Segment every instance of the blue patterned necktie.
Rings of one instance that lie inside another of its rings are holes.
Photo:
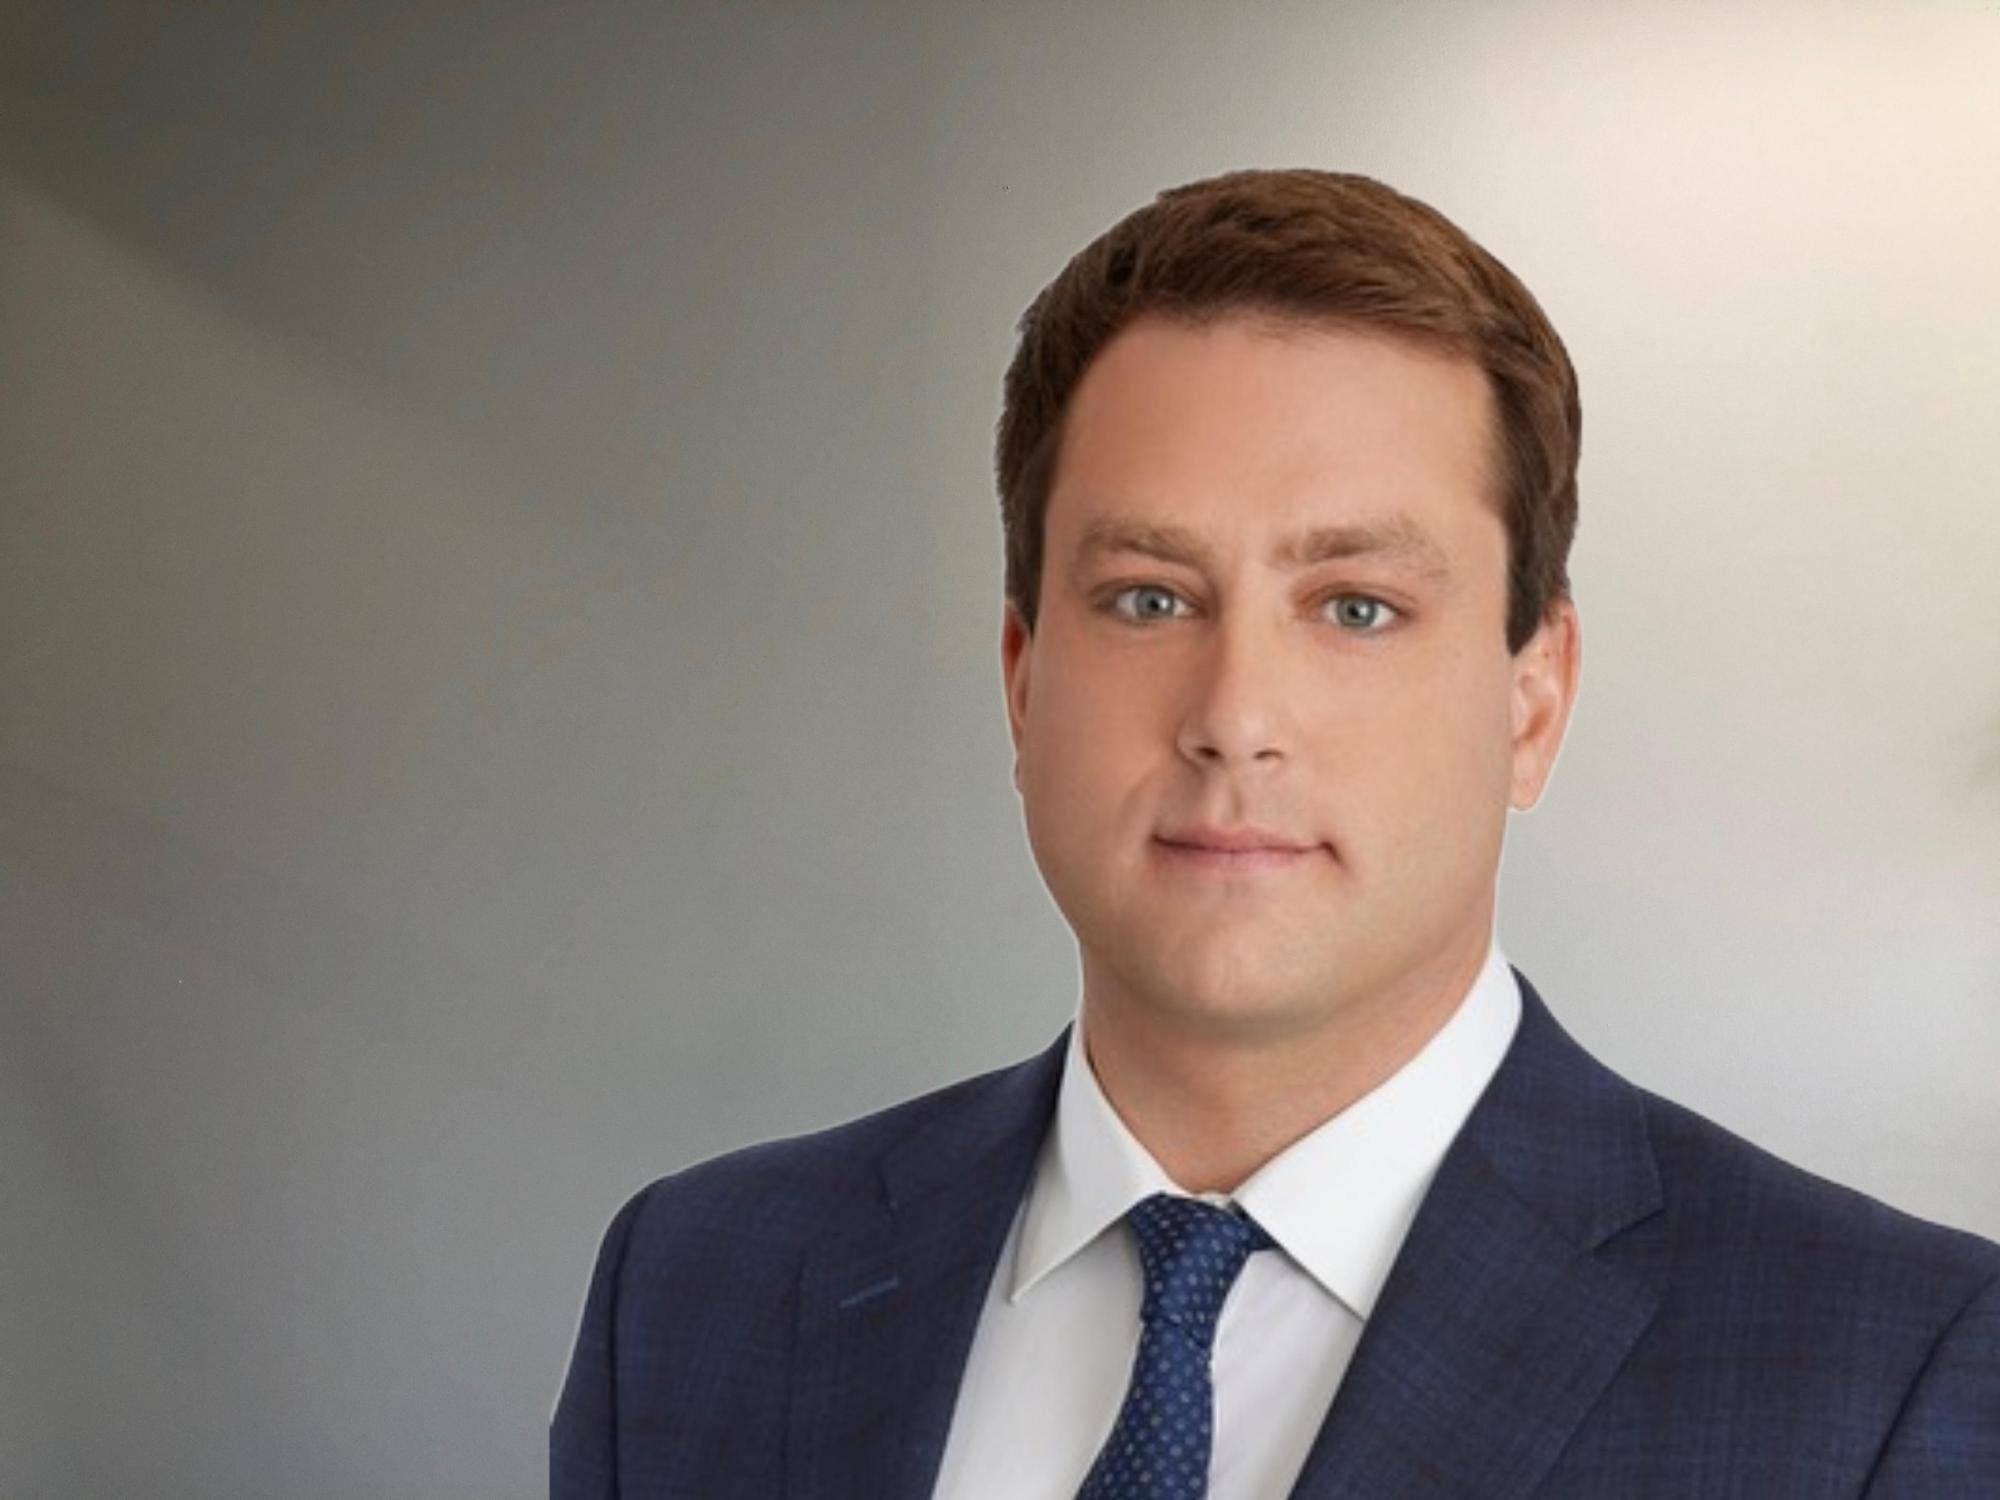
[[[1213,1405],[1210,1362],[1216,1325],[1224,1300],[1250,1254],[1273,1243],[1250,1219],[1195,1199],[1155,1193],[1127,1214],[1145,1274],[1142,1330],[1128,1391],[1111,1433],[1079,1491],[1077,1500],[1201,1500],[1206,1495],[1213,1431]]]

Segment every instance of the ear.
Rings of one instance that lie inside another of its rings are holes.
[[[1029,698],[1030,666],[1033,642],[1032,632],[1014,603],[1005,605],[1001,643],[1001,659],[1005,700],[1010,734],[1016,757],[1015,780],[1019,784],[1019,762]]]
[[[1553,600],[1536,632],[1514,657],[1511,703],[1512,762],[1510,805],[1522,811],[1532,807],[1539,799],[1555,764],[1575,700],[1581,667],[1581,623],[1572,599]]]

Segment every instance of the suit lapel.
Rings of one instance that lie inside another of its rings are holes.
[[[928,1497],[935,1482],[962,1373],[997,1259],[1023,1194],[1054,1105],[1067,1033],[1049,1051],[1019,1067],[965,1084],[881,1162],[882,1197],[862,1223],[815,1248],[801,1274],[788,1451],[788,1497],[830,1500],[863,1495],[889,1500]]]
[[[1666,1266],[1659,1185],[1637,1092],[1589,1058],[1556,1025],[1523,978],[1523,1017],[1509,1054],[1440,1167],[1293,1492],[1297,1500],[1350,1495],[1413,1495],[1508,1500],[1531,1493],[1654,1315]]]

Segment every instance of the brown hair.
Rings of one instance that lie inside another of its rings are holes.
[[[1511,272],[1434,209],[1365,176],[1298,169],[1240,171],[1166,190],[1080,251],[1030,305],[1019,322],[1020,342],[1005,377],[995,456],[1005,541],[1007,598],[1032,630],[1037,612],[1046,507],[1070,399],[1092,360],[1117,333],[1144,313],[1200,323],[1237,311],[1378,330],[1470,358],[1486,372],[1498,421],[1499,507],[1509,538],[1507,644],[1511,652],[1525,645],[1553,601],[1569,594],[1566,559],[1574,532],[1580,410],[1576,378],[1563,344],[1531,294]]]

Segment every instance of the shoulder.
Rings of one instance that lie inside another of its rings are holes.
[[[1969,1233],[1930,1223],[1790,1164],[1689,1109],[1630,1083],[1586,1052],[1555,1023],[1531,985],[1522,979],[1523,1013],[1515,1044],[1468,1127],[1515,1193],[1540,1210],[1546,1222],[1658,1288],[1661,1299],[1648,1347],[1675,1368],[1764,1370],[1793,1384],[1823,1380],[1850,1392],[1864,1385],[1888,1398],[1913,1380],[1934,1349],[1977,1330],[2000,1285],[2000,1247]]]
[[[634,1194],[612,1222],[605,1251],[631,1264],[685,1264],[689,1257],[761,1261],[777,1258],[791,1264],[804,1247],[848,1226],[869,1220],[889,1207],[895,1184],[888,1168],[901,1156],[948,1162],[983,1132],[1005,1136],[1021,1123],[1039,1125],[1035,1103],[1059,1071],[1060,1044],[1038,1058],[963,1080],[833,1127],[737,1149],[656,1180]]]
[[[1927,1221],[1782,1160],[1685,1107],[1643,1090],[1635,1090],[1642,1103],[1665,1200],[1674,1218],[1675,1253],[1684,1269],[1698,1270],[1749,1257],[1793,1278],[1813,1278],[1824,1296],[1961,1306],[2000,1277],[2000,1246],[1975,1235]]]
[[[717,1374],[713,1351],[731,1350],[728,1367],[745,1381],[742,1398],[753,1403],[765,1377],[776,1379],[792,1334],[802,1273],[810,1257],[828,1247],[887,1233],[899,1183],[930,1173],[977,1172],[998,1144],[1030,1151],[1047,1117],[1041,1102],[1060,1073],[1061,1043],[1035,1060],[958,1083],[830,1129],[739,1149],[654,1181],[627,1200],[603,1236],[587,1297],[577,1365],[592,1368],[637,1360],[646,1372],[640,1384],[682,1379],[689,1390]]]
[[[1855,1432],[1885,1432],[1904,1422],[1919,1442],[2000,1416],[2000,1246],[1971,1234],[1923,1220],[1783,1161],[1681,1106],[1640,1091],[1662,1187],[1662,1243],[1669,1256],[1662,1301],[1649,1344],[1653,1371],[1723,1370],[1729,1402],[1761,1402],[1772,1411],[1849,1412]]]
[[[1744,1453],[1759,1452],[1753,1427],[1792,1463],[1808,1452],[1829,1463],[1869,1465],[1885,1452],[1914,1482],[1884,1493],[1972,1493],[1941,1476],[1977,1473],[1990,1480],[2000,1460],[2000,1246],[1974,1235],[1931,1223],[1791,1165],[1679,1105],[1640,1093],[1658,1167],[1668,1264],[1658,1316],[1635,1366],[1656,1382],[1668,1379],[1710,1424],[1738,1435]]]
[[[1060,1071],[1061,1042],[1034,1060],[956,1084],[837,1127],[738,1150],[661,1178],[629,1198],[603,1237],[564,1391],[551,1430],[551,1493],[600,1493],[616,1470],[649,1475],[678,1493],[773,1493],[780,1484],[771,1434],[783,1429],[806,1265],[820,1251],[884,1243],[900,1193],[918,1193],[934,1182],[1002,1180],[1001,1164],[1037,1147]]]
[[[1849,1296],[1917,1305],[1963,1304],[2000,1274],[2000,1246],[1972,1234],[1931,1223],[1791,1164],[1690,1109],[1626,1080],[1576,1043],[1556,1022],[1531,984],[1519,973],[1524,1010],[1515,1043],[1481,1106],[1486,1118],[1483,1139],[1530,1198],[1594,1229],[1628,1226],[1647,1243],[1671,1251],[1675,1284],[1709,1283],[1733,1296],[1811,1288],[1827,1303]]]

